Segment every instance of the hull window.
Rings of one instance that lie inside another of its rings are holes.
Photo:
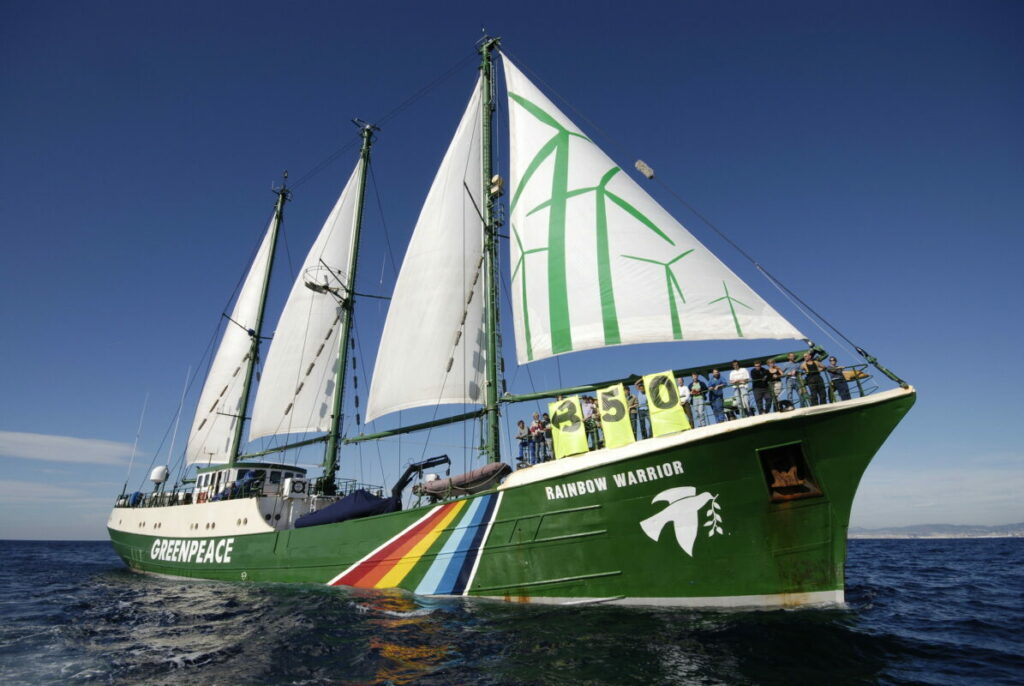
[[[813,478],[804,456],[801,442],[761,449],[757,451],[761,464],[769,494],[773,502],[781,502],[823,496],[822,491]]]

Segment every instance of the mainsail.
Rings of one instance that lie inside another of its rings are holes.
[[[308,254],[293,285],[277,326],[266,360],[252,413],[249,440],[271,435],[329,430],[342,318],[347,315],[341,303],[352,295],[348,292],[362,163],[360,159]]]
[[[679,340],[804,337],[672,217],[567,118],[503,55],[509,102],[510,133],[511,243],[512,296],[518,361],[522,364],[562,353],[616,345]]]
[[[366,411],[367,422],[397,410],[448,403],[479,403],[483,401],[484,351],[482,340],[483,283],[481,274],[483,243],[481,201],[483,192],[481,132],[481,87],[479,79],[461,121],[439,168],[422,209],[398,277],[378,351]]]
[[[252,337],[249,333],[257,328],[268,269],[278,230],[279,216],[276,211],[240,291],[202,391],[186,449],[187,464],[198,463],[213,464],[226,463],[231,459],[232,443],[237,423],[244,413],[240,405],[245,391],[246,367],[252,348]]]

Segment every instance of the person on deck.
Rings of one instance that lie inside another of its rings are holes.
[[[789,404],[794,409],[801,406],[801,400],[799,382],[800,363],[797,361],[794,353],[789,353],[786,362],[779,366],[783,373],[783,392],[784,398]]]
[[[554,455],[552,429],[549,413],[543,413],[541,420],[544,430],[544,441],[546,449],[546,460],[552,460]]]
[[[648,406],[642,379],[636,382],[635,385],[637,400],[637,409],[635,435],[637,440],[646,439],[651,436],[651,431]]]
[[[813,406],[825,404],[827,401],[824,383],[821,374],[826,369],[814,356],[811,351],[804,354],[804,361],[801,366],[801,369],[804,374],[810,405]]]
[[[626,401],[629,414],[630,426],[634,429],[634,434],[636,437],[636,433],[638,410],[638,403],[636,395],[633,394],[627,386],[626,389]]]
[[[546,448],[546,444],[544,440],[544,428],[541,422],[539,412],[533,412],[533,420],[529,428],[531,439],[531,463],[534,464],[547,460]]]
[[[745,417],[752,413],[749,406],[749,402],[747,397],[748,387],[750,380],[750,375],[747,369],[740,366],[739,362],[735,360],[731,363],[732,369],[729,375],[729,384],[732,386],[735,400],[735,408],[740,417]]]
[[[833,392],[838,395],[841,400],[848,400],[851,398],[848,384],[845,375],[845,368],[838,365],[837,360],[834,356],[829,358],[829,364],[826,369],[829,375]],[[835,402],[834,396],[832,401]]]
[[[754,399],[754,405],[758,414],[767,414],[772,406],[770,388],[771,375],[763,365],[762,361],[758,360],[750,371],[750,375]]]
[[[694,425],[694,419],[691,406],[691,396],[688,384],[684,380],[681,376],[676,380],[680,399],[680,403],[686,415],[691,429]]]
[[[711,374],[708,378],[707,387],[707,395],[716,423],[721,423],[726,421],[726,417],[724,407],[724,390],[727,385],[725,379],[721,377],[719,370],[713,369]]]
[[[524,420],[518,420],[517,425],[517,431],[516,438],[519,442],[519,453],[518,460],[520,465],[525,465],[528,457],[532,452],[532,441],[530,432],[525,424]]]
[[[772,398],[772,411],[780,411],[779,403],[782,393],[783,378],[784,374],[781,368],[777,366],[775,360],[771,359],[768,363],[767,370],[769,374],[771,382],[770,386]]]
[[[693,372],[689,383],[692,411],[696,422],[695,426],[704,426],[708,424],[708,420],[706,408],[708,387],[705,383],[699,376],[697,372]]]
[[[582,407],[584,418],[584,423],[588,444],[590,450],[595,450],[601,447],[600,422],[597,407],[596,398],[589,396],[582,396]]]

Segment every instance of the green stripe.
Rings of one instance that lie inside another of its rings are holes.
[[[613,177],[620,171],[620,167],[614,167],[603,176],[600,183],[595,198],[596,208],[596,244],[598,283],[604,331],[604,341],[606,345],[620,344],[621,340],[616,311],[610,259],[607,216],[605,198],[607,194],[606,187]]]

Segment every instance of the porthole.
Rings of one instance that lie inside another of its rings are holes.
[[[278,520],[280,520],[281,516],[280,514],[276,514],[274,517],[275,521]]]
[[[242,521],[242,523],[243,525],[247,525],[247,518],[243,518]]]
[[[269,522],[271,518],[271,514],[267,513],[265,516],[265,520]]]
[[[212,530],[216,525],[216,522],[211,522],[210,526]]]
[[[241,526],[242,522],[240,517],[239,519],[236,520],[236,526]]]

